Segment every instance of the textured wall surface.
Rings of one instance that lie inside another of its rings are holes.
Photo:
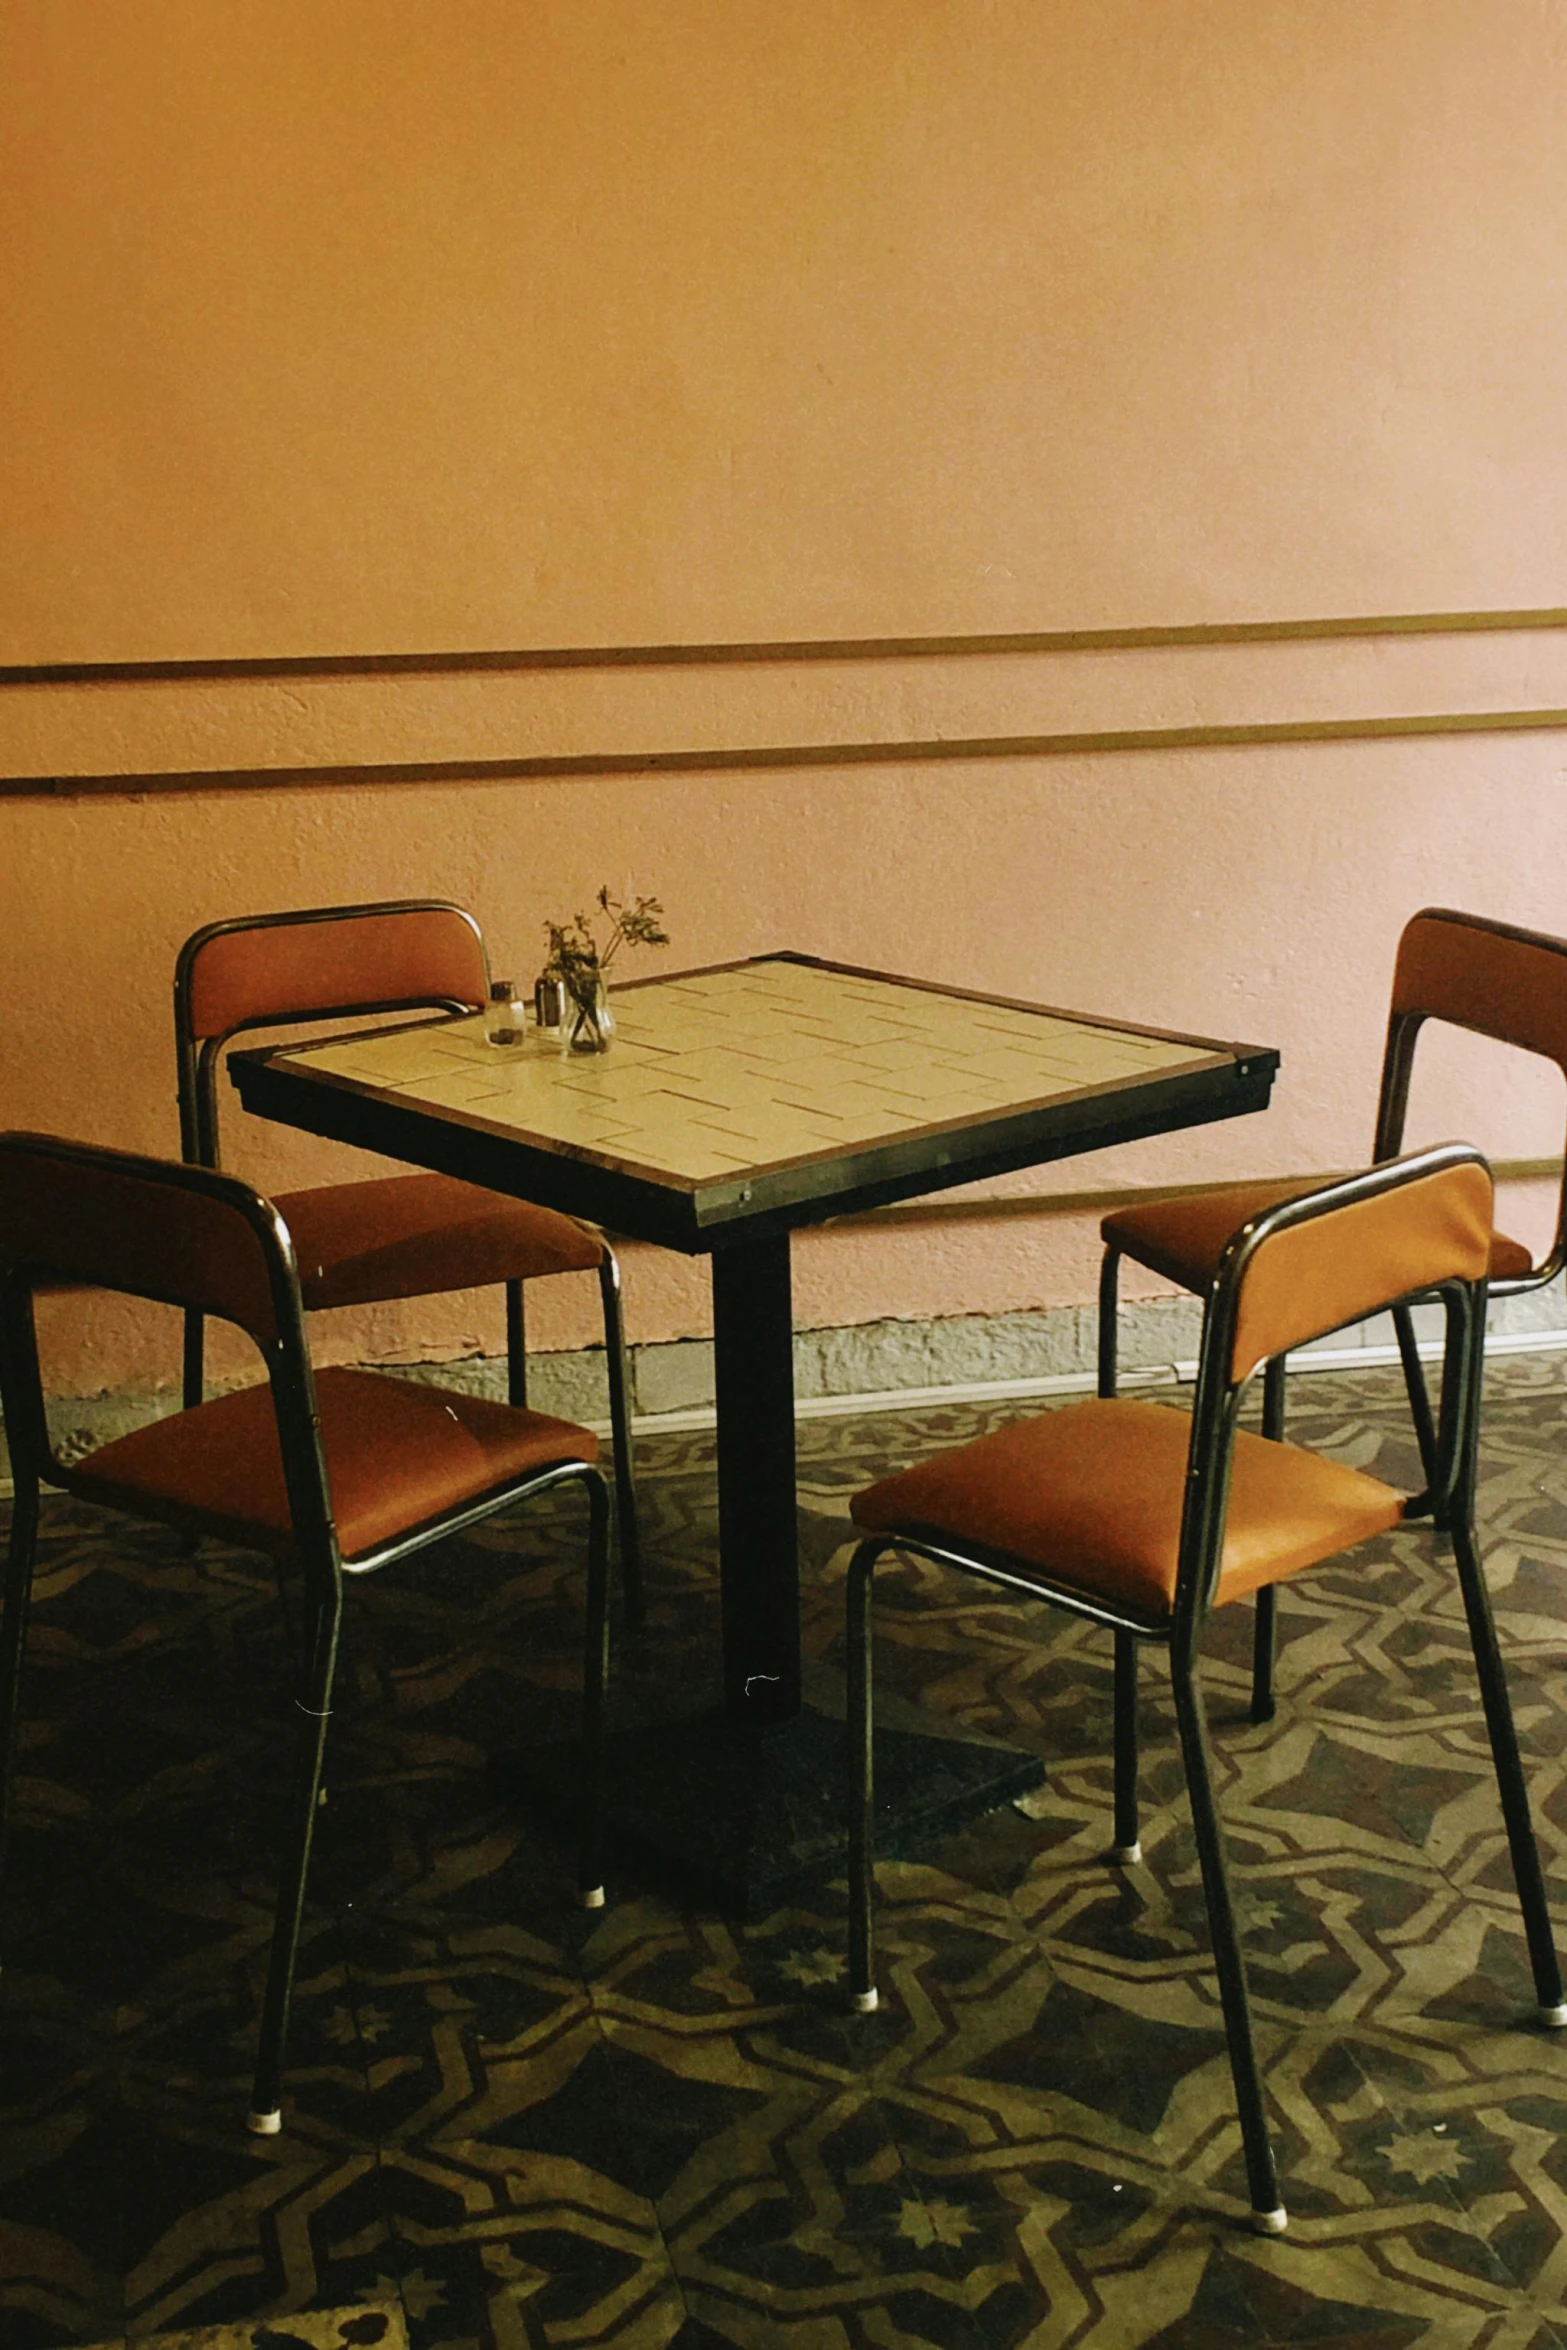
[[[899,633],[1556,602],[1567,501],[1559,445],[1567,18],[1529,0],[1031,0],[669,1],[653,17],[623,0],[473,0],[435,11],[407,0],[216,10],[185,0],[114,10],[11,0],[4,27],[5,272],[25,330],[4,337],[9,427],[0,463],[13,581],[0,639],[13,659]]]
[[[614,649],[1534,608],[1562,598],[1566,16],[1523,0],[1264,1],[862,0],[844,9],[673,0],[658,13],[534,0],[224,11],[168,0],[123,13],[15,1],[0,26],[1,662],[24,665],[579,646],[582,667],[445,676],[0,682],[0,777],[29,779],[436,762],[443,778],[0,795],[4,1121],[174,1149],[168,985],[178,941],[201,921],[245,909],[433,891],[473,905],[503,970],[535,964],[543,923],[608,881],[662,894],[682,964],[789,946],[1111,1014],[1281,1045],[1285,1070],[1269,1117],[1016,1180],[1032,1194],[1349,1163],[1365,1150],[1387,978],[1401,921],[1430,901],[1566,929],[1562,731],[1172,747],[1160,731],[1460,717],[1567,706],[1567,628],[1290,643],[617,663]],[[818,1326],[1071,1305],[1092,1293],[1089,1212],[907,1220],[807,1237],[798,1250],[799,1319]],[[1427,1131],[1472,1131],[1505,1158],[1557,1148],[1560,1089],[1454,1048]],[[339,1352],[438,1355],[499,1343],[489,1304],[460,1299],[343,1320]],[[58,1334],[66,1387],[145,1377],[169,1357],[142,1320],[69,1314]],[[702,1269],[635,1250],[627,1274],[633,1336],[669,1340],[704,1327]],[[933,744],[1129,731],[1141,748],[930,759]],[[283,1135],[251,1133],[235,1157],[268,1184],[326,1163]],[[917,756],[747,769],[758,749],[903,743]],[[537,1344],[583,1344],[592,1301],[565,1293],[535,1311]],[[564,760],[584,772],[465,780],[464,763]],[[592,772],[675,750],[688,772]]]

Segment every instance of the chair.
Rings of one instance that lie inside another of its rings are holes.
[[[1426,1020],[1434,1019],[1540,1055],[1567,1073],[1567,940],[1446,909],[1431,908],[1414,915],[1401,934],[1395,967],[1372,1154],[1379,1163],[1401,1151],[1416,1043]],[[1109,1398],[1117,1391],[1117,1297],[1120,1259],[1125,1256],[1198,1296],[1207,1294],[1232,1233],[1260,1210],[1311,1188],[1305,1182],[1263,1181],[1123,1208],[1105,1217],[1099,1304],[1098,1393]],[[1567,1260],[1567,1166],[1565,1161],[1556,1237],[1538,1265],[1523,1245],[1496,1231],[1490,1243],[1489,1286],[1492,1297],[1522,1294],[1554,1280]],[[1436,1438],[1414,1331],[1411,1300],[1395,1307],[1394,1323],[1428,1489],[1434,1480]],[[1258,1595],[1252,1716],[1259,1723],[1273,1717],[1274,1608],[1271,1587]],[[1275,1439],[1284,1434],[1285,1364],[1282,1357],[1266,1366],[1262,1430]]]
[[[620,1560],[629,1622],[641,1622],[643,1593],[630,1427],[629,1384],[617,1260],[604,1236],[567,1215],[436,1173],[408,1173],[278,1195],[276,1204],[293,1237],[306,1310],[415,1297],[495,1283],[505,1285],[509,1402],[524,1407],[527,1394],[523,1286],[529,1280],[567,1271],[595,1270],[600,1284],[607,1357]],[[182,1156],[191,1164],[219,1166],[217,1091],[219,1060],[230,1039],[246,1030],[432,1008],[472,1013],[488,1001],[489,973],[482,935],[473,917],[451,902],[409,900],[240,917],[208,924],[185,941],[176,965],[175,1015]],[[191,1407],[203,1394],[203,1318],[193,1313],[186,1323],[184,1401]]]
[[[604,1687],[607,1657],[608,1496],[590,1431],[504,1404],[360,1371],[310,1368],[293,1246],[279,1211],[244,1184],[221,1174],[39,1136],[0,1136],[0,1397],[10,1438],[15,1494],[0,1627],[0,1823],[13,1754],[42,1482],[196,1535],[209,1535],[267,1552],[304,1591],[308,1661],[297,1703],[298,1738],[249,2120],[251,2130],[268,2135],[281,2128],[281,2080],[295,1963],[332,1698],[345,1578],[371,1572],[540,1492],[570,1481],[585,1487],[589,1510],[584,1799],[578,1882],[585,1906],[601,1906]],[[266,1383],[179,1411],[70,1462],[53,1452],[46,1427],[33,1309],[33,1292],[55,1278],[119,1291],[235,1322],[262,1352]]]
[[[1254,2225],[1275,2234],[1287,2224],[1267,2126],[1196,1674],[1198,1639],[1207,1613],[1396,1527],[1405,1505],[1394,1489],[1338,1462],[1237,1430],[1239,1400],[1255,1369],[1296,1346],[1411,1294],[1441,1294],[1447,1329],[1436,1494],[1456,1558],[1541,2014],[1554,2027],[1567,2015],[1510,1706],[1474,1534],[1474,1480],[1492,1208],[1490,1170],[1470,1147],[1450,1144],[1273,1206],[1246,1222],[1225,1247],[1206,1309],[1193,1416],[1143,1400],[1094,1400],[1021,1422],[878,1483],[852,1501],[851,1514],[866,1536],[853,1555],[848,1586],[850,1757],[850,1980],[857,2008],[876,2005],[872,1934],[872,1720],[869,1617],[873,1570],[889,1549],[912,1553],[1104,1625],[1125,1643],[1159,1642],[1167,1651],[1245,2153]],[[1116,1676],[1115,1843],[1137,1848],[1137,1728],[1127,1686]]]

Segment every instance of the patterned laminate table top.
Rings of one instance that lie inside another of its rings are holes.
[[[904,981],[781,957],[650,981],[615,992],[616,1041],[607,1055],[567,1054],[532,1029],[520,1049],[490,1046],[480,1016],[273,1055],[279,1069],[293,1066],[513,1133],[547,1148],[696,1185],[867,1146],[1212,1063],[1226,1048],[943,991]]]

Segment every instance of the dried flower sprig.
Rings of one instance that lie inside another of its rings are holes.
[[[623,946],[664,946],[670,943],[662,924],[663,908],[657,897],[642,896],[627,904],[613,897],[607,884],[597,892],[595,917],[578,911],[570,925],[546,922],[551,967],[565,982],[569,993],[579,1001],[590,998],[595,984]]]

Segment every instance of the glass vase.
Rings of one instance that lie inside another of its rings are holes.
[[[614,1037],[615,1024],[610,1005],[607,983],[600,974],[594,979],[591,989],[571,990],[567,1015],[569,1050],[579,1053],[597,1053],[607,1051]]]

